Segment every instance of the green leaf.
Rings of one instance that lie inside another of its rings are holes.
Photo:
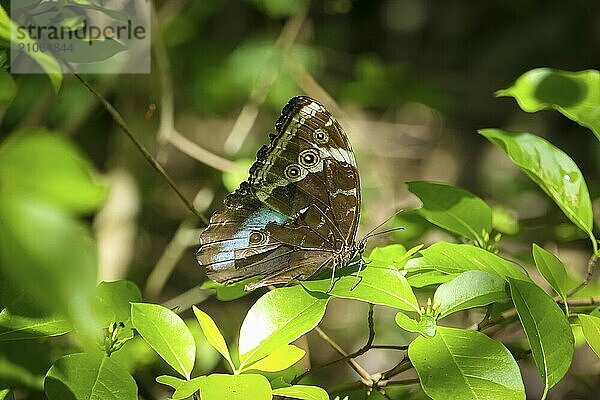
[[[24,52],[29,55],[32,59],[38,63],[48,76],[53,86],[56,93],[59,91],[63,78],[61,66],[55,58],[49,52],[33,51],[27,50],[34,47],[25,45],[24,48],[28,51]],[[4,9],[0,5],[0,38],[12,43],[15,44],[11,39],[13,37],[17,37],[17,25],[9,17]],[[29,34],[26,29],[21,29],[21,34],[26,38],[20,39],[20,43],[31,44],[36,43],[36,41],[30,38]]]
[[[433,270],[425,270],[414,273],[407,276],[407,280],[411,287],[420,288],[432,285],[437,285],[448,282],[455,278],[458,274],[448,274]]]
[[[92,305],[97,269],[96,247],[87,229],[72,217],[52,207],[16,196],[2,195],[0,199],[0,266],[1,274],[23,291],[42,309],[52,313],[58,312],[66,316],[77,330],[89,338],[95,335],[95,320]]]
[[[578,317],[580,321],[585,338],[589,345],[599,358],[600,356],[600,319],[599,317],[583,314],[579,314]]]
[[[402,272],[393,267],[378,266],[379,262],[373,261],[369,266],[360,272],[360,276],[357,280],[356,274],[344,276],[335,279],[335,284],[330,291],[331,279],[327,279],[301,282],[307,290],[325,293],[335,297],[361,300],[375,304],[384,305],[399,309],[420,313],[418,302],[411,288]]]
[[[417,211],[426,219],[433,224],[479,243],[484,243],[483,232],[492,232],[492,210],[482,199],[463,189],[447,185],[421,181],[408,183],[408,189],[422,201],[423,207]]]
[[[198,377],[188,380],[184,380],[171,376],[167,375],[163,375],[156,378],[156,381],[159,383],[170,386],[176,390],[171,397],[172,400],[177,400],[186,399],[192,396],[196,392],[200,390],[202,385],[202,381],[207,377],[204,376]]]
[[[213,374],[202,379],[200,391],[202,400],[272,400],[271,387],[269,382],[264,376],[256,374],[224,375],[222,374]]]
[[[559,382],[570,367],[574,350],[574,340],[571,328],[566,317],[554,300],[535,284],[528,282],[510,279],[509,281],[512,298],[530,345],[535,363],[545,384],[544,398],[547,390]]]
[[[235,366],[231,358],[226,342],[217,326],[210,316],[195,306],[193,306],[193,311],[207,340],[227,361],[233,370],[235,371]]]
[[[319,387],[314,386],[300,385],[295,385],[287,387],[283,388],[275,389],[271,392],[275,395],[298,399],[307,400],[329,400],[329,396],[327,392],[323,389]]]
[[[170,310],[159,305],[142,303],[133,303],[131,306],[131,315],[133,326],[150,346],[170,365],[178,372],[189,380],[191,371],[194,365],[196,348],[194,338],[185,324],[179,316]]]
[[[45,392],[50,400],[63,400],[67,399],[80,400],[96,399],[111,400],[137,400],[137,386],[132,376],[119,364],[110,358],[94,354],[79,353],[65,356],[55,362],[46,375],[44,386]]]
[[[506,291],[506,281],[497,275],[481,270],[471,270],[458,275],[455,279],[438,287],[434,295],[434,304],[440,303],[437,311],[440,319],[455,312],[472,308],[485,306],[491,303],[509,301],[509,298]]]
[[[0,382],[0,400],[14,400],[14,396],[13,393],[9,387],[1,381]]]
[[[61,335],[69,332],[72,328],[68,320],[59,314],[51,313],[41,309],[33,302],[25,296],[21,296],[0,312],[0,342],[5,341],[21,340],[28,339]]]
[[[255,282],[261,278],[254,276],[232,284],[227,284],[219,283],[214,281],[208,280],[202,283],[200,287],[202,289],[214,289],[216,292],[216,298],[221,301],[230,301],[238,299],[244,297],[248,295],[253,292],[244,290],[246,285],[250,283]]]
[[[168,375],[161,375],[156,378],[156,381],[161,384],[169,386],[175,389],[179,387],[184,383],[189,381],[187,381],[183,379]]]
[[[264,358],[250,365],[247,369],[256,370],[266,372],[276,372],[285,370],[296,363],[305,356],[305,351],[293,345],[285,345],[276,349],[270,354]]]
[[[480,270],[495,274],[505,279],[510,278],[525,280],[529,280],[528,276],[515,264],[485,250],[468,244],[454,244],[443,242],[438,242],[424,250],[419,251],[423,256],[419,263],[419,267],[432,269],[449,274],[456,274],[471,270]]]
[[[176,389],[172,396],[172,400],[178,400],[187,399],[191,397],[194,393],[201,389],[203,381],[207,378],[204,376],[194,378],[188,381],[183,381],[182,385]]]
[[[125,280],[110,282],[101,282],[96,289],[96,308],[99,319],[100,326],[104,328],[110,324],[122,322],[125,326],[118,335],[119,339],[127,337],[133,337],[131,318],[131,303],[140,302],[142,298],[139,288],[132,282]]]
[[[299,286],[279,288],[264,294],[249,310],[242,324],[239,341],[240,369],[247,367],[272,353],[276,349],[293,341],[314,328],[323,317],[328,300],[326,296],[310,294]]]
[[[0,66],[0,105],[6,105],[10,103],[15,96],[17,92],[17,87],[10,73],[9,73]]]
[[[434,400],[444,400],[448,399],[459,400],[470,400],[525,399],[525,391],[518,366],[508,350],[500,343],[480,332],[446,327],[438,327],[437,335],[430,338],[419,336],[409,345],[408,355],[420,379],[424,392]]]
[[[556,256],[534,243],[533,246],[533,255],[537,268],[540,273],[557,293],[557,294],[561,296],[566,304],[567,291],[569,290],[570,280],[568,276],[564,265]]]
[[[600,140],[600,86],[600,73],[595,70],[588,70],[576,72],[570,72],[544,68],[539,68],[527,72],[517,79],[512,87],[497,92],[497,96],[511,96],[515,98],[522,109],[527,112],[534,112],[545,109],[555,109],[573,121],[592,130],[596,137]]]
[[[404,246],[397,244],[393,244],[382,247],[377,247],[373,249],[369,255],[368,259],[372,261],[379,261],[393,265],[404,260],[407,252]]]
[[[568,155],[544,139],[528,133],[519,133],[504,131],[496,129],[485,129],[478,132],[505,151],[514,164],[520,168],[539,186],[547,193],[571,221],[593,238],[592,229],[593,220],[591,202],[586,184],[583,176],[576,164]]]
[[[430,315],[422,315],[419,321],[409,317],[403,313],[400,312],[396,314],[395,320],[398,326],[407,331],[412,332],[418,333],[424,336],[431,337],[435,336],[436,330],[436,322],[434,317]]]
[[[67,211],[79,213],[87,213],[96,209],[101,205],[106,196],[106,188],[99,181],[92,169],[91,165],[71,143],[57,134],[39,129],[28,129],[12,135],[0,145],[0,186],[5,193],[18,193],[22,195],[29,196],[57,206]]]
[[[10,42],[11,34],[11,25],[12,23],[6,12],[2,6],[0,6],[0,38],[7,42]]]

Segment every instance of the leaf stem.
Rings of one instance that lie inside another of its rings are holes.
[[[315,328],[315,332],[333,348],[339,354],[343,357],[343,358],[358,375],[362,378],[363,384],[371,388],[373,384],[373,380],[370,374],[357,362],[352,358],[348,358],[349,354],[346,352],[318,326]]]
[[[375,335],[374,324],[374,305],[369,302],[368,322],[369,332],[369,336],[365,345],[358,350],[352,353],[319,366],[308,370],[296,377],[292,380],[292,384],[296,384],[308,375],[316,372],[338,363],[344,361],[355,358],[367,352],[369,349],[374,348],[373,343]],[[389,346],[385,348],[392,347]]]
[[[594,253],[590,258],[588,262],[586,275],[583,281],[579,285],[572,289],[567,292],[567,297],[571,297],[582,289],[589,284],[594,273],[594,269],[600,266],[600,255],[597,251],[597,248],[595,248]]]

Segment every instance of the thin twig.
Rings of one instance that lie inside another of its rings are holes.
[[[334,399],[336,395],[340,393],[347,392],[359,389],[364,388],[364,383],[361,381],[357,381],[353,382],[347,383],[337,385],[332,387],[328,390],[328,392]]]
[[[375,349],[392,350],[404,351],[408,349],[408,345],[373,345],[372,344],[371,349]]]
[[[408,370],[412,368],[413,368],[413,366],[409,358],[406,356],[395,366],[388,370],[382,373],[381,372],[381,377],[380,381],[384,381],[390,378]]]
[[[594,296],[594,297],[575,299],[568,300],[567,303],[569,307],[588,306],[600,305],[600,296]],[[563,300],[558,298],[557,302],[561,304],[564,304]]]
[[[364,385],[371,387],[373,383],[371,375],[359,364],[354,360],[354,359],[350,358],[346,360],[351,367],[362,379]],[[350,355],[346,352],[318,326],[313,330],[324,340],[339,354],[344,357]]]
[[[586,275],[583,281],[579,285],[572,289],[567,292],[567,297],[571,297],[585,287],[590,282],[594,272],[595,268],[600,267],[600,254],[594,253],[591,257],[588,262]]]
[[[179,190],[172,179],[161,165],[137,139],[133,134],[131,130],[119,112],[114,108],[110,102],[75,71],[69,63],[65,63],[77,79],[100,101],[106,110],[121,129],[134,144],[149,164],[162,176],[188,209],[200,219],[204,224],[208,224],[207,218],[194,208],[192,204]]]
[[[336,359],[314,368],[309,369],[300,375],[294,378],[291,383],[296,384],[308,375],[316,372],[338,363],[344,361],[355,358],[365,353],[374,346],[372,344],[374,340],[375,335],[373,314],[374,308],[373,304],[369,304],[368,321],[369,332],[369,336],[365,345],[358,350],[341,358]]]
[[[390,381],[383,381],[378,383],[378,386],[382,387],[397,386],[404,386],[416,384],[420,383],[420,379],[418,378],[413,378],[411,379],[400,380]]]
[[[486,309],[486,313],[483,318],[479,323],[477,327],[477,330],[481,330],[483,326],[485,326],[488,322],[491,316],[493,309],[493,305],[491,304],[489,305],[488,305]]]

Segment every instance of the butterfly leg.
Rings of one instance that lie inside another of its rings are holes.
[[[358,263],[359,267],[357,272],[355,281],[352,286],[350,290],[354,290],[355,287],[362,281],[362,277],[360,276],[360,272],[361,272],[364,265],[367,265],[371,262],[366,262],[363,257],[363,253],[361,250],[359,253],[359,258]]]
[[[335,284],[335,274],[337,263],[335,260],[332,266],[332,271],[330,283],[330,286],[326,293],[327,294],[328,294],[332,291]]]

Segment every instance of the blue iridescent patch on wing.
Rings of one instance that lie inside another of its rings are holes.
[[[230,238],[221,242],[215,250],[217,250],[214,256],[215,265],[211,266],[215,270],[230,268],[229,262],[235,260],[235,250],[249,247],[249,239],[250,235],[253,230],[262,230],[270,223],[277,223],[282,224],[288,221],[288,218],[282,214],[265,206],[262,206],[249,216],[247,220],[241,225],[239,230]],[[217,264],[222,263],[221,266]]]

